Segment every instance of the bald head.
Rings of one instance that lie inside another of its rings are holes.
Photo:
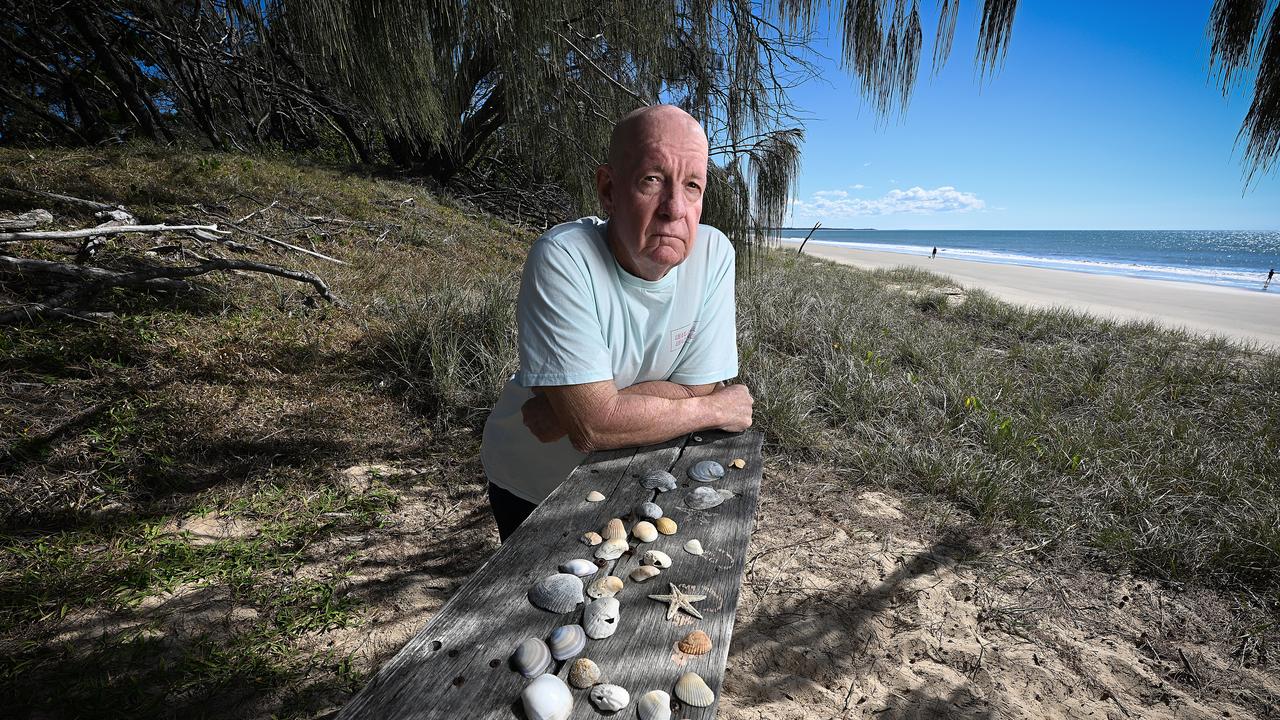
[[[616,123],[611,134],[608,158],[608,163],[616,168],[626,168],[645,146],[658,142],[675,142],[690,148],[700,147],[703,155],[707,154],[708,143],[705,132],[697,120],[680,108],[672,105],[652,105],[634,110]]]

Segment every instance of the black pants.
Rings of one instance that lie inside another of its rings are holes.
[[[488,494],[493,515],[499,531],[501,540],[505,541],[533,511],[538,505],[527,501],[492,483],[488,483]]]

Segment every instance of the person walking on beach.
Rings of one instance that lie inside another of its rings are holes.
[[[1275,275],[1275,269],[1271,268],[1269,272],[1266,280],[1263,287],[1263,290],[1266,291]]]
[[[938,251],[936,246],[932,248],[931,259],[934,259],[936,256]]]

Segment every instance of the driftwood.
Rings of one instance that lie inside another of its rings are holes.
[[[32,240],[53,239],[75,239],[126,233],[153,233],[200,230],[205,232],[229,234],[229,232],[220,230],[217,225],[160,225],[129,225],[109,227],[100,227],[63,231],[27,231],[0,233],[0,243],[9,243]]]
[[[15,197],[26,201],[28,195],[52,201],[63,205],[80,209],[87,209],[95,211],[108,211],[116,209],[120,206],[54,193],[30,189],[20,189],[0,188],[0,197]]]
[[[15,218],[0,219],[0,231],[12,232],[32,230],[38,227],[49,224],[53,221],[53,216],[47,210],[37,209],[19,215]]]

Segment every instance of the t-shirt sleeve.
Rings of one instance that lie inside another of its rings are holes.
[[[523,271],[517,305],[519,369],[515,381],[525,388],[552,385],[572,385],[613,379],[612,364],[598,316],[586,268],[582,260],[557,243],[541,241],[532,246]]]
[[[692,338],[685,343],[669,377],[670,381],[688,385],[706,384],[732,378],[738,375],[738,354],[736,338],[735,275],[735,253],[727,238],[716,230],[711,237],[713,241],[708,260],[708,277],[703,303]]]

